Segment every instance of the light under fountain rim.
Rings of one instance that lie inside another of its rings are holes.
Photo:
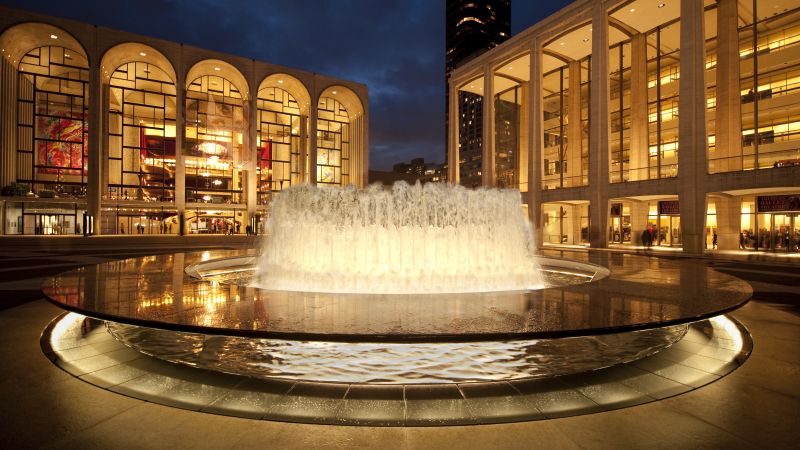
[[[616,255],[605,252],[588,252],[588,258],[599,267],[613,266],[608,277],[586,284],[548,288],[536,291],[504,293],[436,294],[432,296],[402,295],[329,294],[272,292],[254,288],[234,287],[234,291],[255,293],[257,298],[235,301],[230,294],[214,305],[215,310],[210,314],[207,308],[187,307],[178,314],[170,304],[149,309],[143,307],[149,300],[139,290],[141,283],[152,281],[154,285],[178,282],[183,292],[199,292],[212,287],[210,282],[196,279],[184,272],[185,268],[200,260],[242,257],[242,250],[167,254],[105,263],[69,271],[46,280],[42,289],[47,299],[61,308],[96,318],[152,328],[220,335],[306,341],[349,342],[467,342],[571,337],[607,334],[650,329],[693,322],[733,311],[746,303],[753,293],[747,282],[688,261],[674,261],[635,255]],[[374,302],[368,298],[384,300],[388,297],[440,302],[446,306],[467,307],[476,305],[471,300],[493,301],[502,307],[525,302],[532,316],[554,307],[563,308],[555,312],[584,318],[585,325],[575,326],[568,323],[524,324],[515,329],[450,330],[446,328],[419,332],[368,332],[325,328],[300,330],[280,327],[280,322],[257,325],[257,321],[236,321],[227,316],[254,310],[259,300],[264,305],[307,305],[303,311],[314,313],[331,305],[346,309],[348,302],[360,302],[369,308]],[[635,308],[657,311],[649,316]],[[571,255],[585,258],[587,254],[578,252]],[[620,302],[623,306],[621,313],[615,310]],[[664,278],[655,280],[654,273]],[[137,271],[125,270],[128,265]],[[120,278],[112,287],[114,277]]]

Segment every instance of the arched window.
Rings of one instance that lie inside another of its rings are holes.
[[[130,199],[173,202],[175,197],[175,85],[166,73],[155,65],[143,62],[131,62],[118,67],[111,76],[109,102],[109,199]]]
[[[318,106],[317,135],[317,184],[339,185],[343,186],[350,183],[349,165],[350,153],[350,122],[348,112],[340,102],[330,97],[321,97]]]
[[[18,66],[18,102],[17,181],[27,183],[31,192],[43,197],[85,197],[88,172],[88,127],[87,123],[88,107],[88,62],[82,54],[59,46],[43,46],[31,50],[22,57]]]
[[[257,122],[258,170],[258,204],[265,204],[269,202],[272,192],[285,189],[300,182],[301,124],[301,117],[299,105],[293,96],[283,89],[275,87],[265,87],[259,91],[257,99],[258,117]]]
[[[243,135],[245,128],[245,121],[242,95],[239,89],[227,79],[219,76],[205,75],[197,78],[188,85],[186,92],[186,132],[184,150],[186,157],[186,201],[191,202],[218,203],[243,203],[242,156]]]

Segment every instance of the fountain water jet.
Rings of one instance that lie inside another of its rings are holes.
[[[290,188],[276,197],[258,267],[256,286],[272,290],[341,293],[406,294],[506,291],[539,289],[542,284],[533,253],[531,228],[523,209],[519,192],[512,190],[482,189],[472,190],[435,183],[410,185],[400,181],[388,191],[375,184],[364,191],[353,188],[323,188],[307,185]]]

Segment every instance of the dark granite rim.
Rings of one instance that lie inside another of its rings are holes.
[[[69,271],[45,280],[42,286],[44,297],[53,304],[65,310],[100,319],[153,328],[216,335],[265,338],[278,340],[380,343],[460,342],[496,341],[530,339],[545,339],[599,335],[645,330],[667,326],[686,324],[732,312],[746,304],[752,296],[752,288],[746,283],[732,276],[720,273],[710,268],[703,268],[704,272],[724,281],[736,283],[735,290],[726,291],[727,297],[733,297],[728,301],[700,312],[659,320],[646,320],[616,325],[608,325],[542,330],[523,330],[510,332],[496,331],[475,332],[401,333],[391,333],[286,332],[269,329],[252,329],[237,327],[209,326],[171,321],[167,318],[151,319],[84,307],[58,299],[59,284],[64,277],[74,276],[90,266],[78,269]],[[607,295],[604,291],[614,282],[625,282],[638,274],[620,276],[611,271],[611,275],[591,283],[550,288],[524,293],[531,296],[540,295],[544,291],[553,291],[590,296],[596,293]],[[649,256],[625,255],[636,262],[657,259]],[[688,262],[671,260],[670,264],[680,266]],[[83,295],[86,286],[78,283],[77,287]],[[125,261],[136,261],[144,258],[132,258]],[[713,292],[716,287],[708,286],[708,291]],[[186,274],[186,278],[202,283]]]

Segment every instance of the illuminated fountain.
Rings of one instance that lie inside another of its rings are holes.
[[[296,291],[387,294],[450,293],[524,290],[542,288],[542,283],[533,255],[530,225],[522,208],[519,192],[510,190],[474,190],[431,183],[411,186],[400,181],[389,192],[376,185],[366,190],[318,188],[311,186],[296,187],[282,193],[275,200],[258,268],[257,285],[265,289]]]

